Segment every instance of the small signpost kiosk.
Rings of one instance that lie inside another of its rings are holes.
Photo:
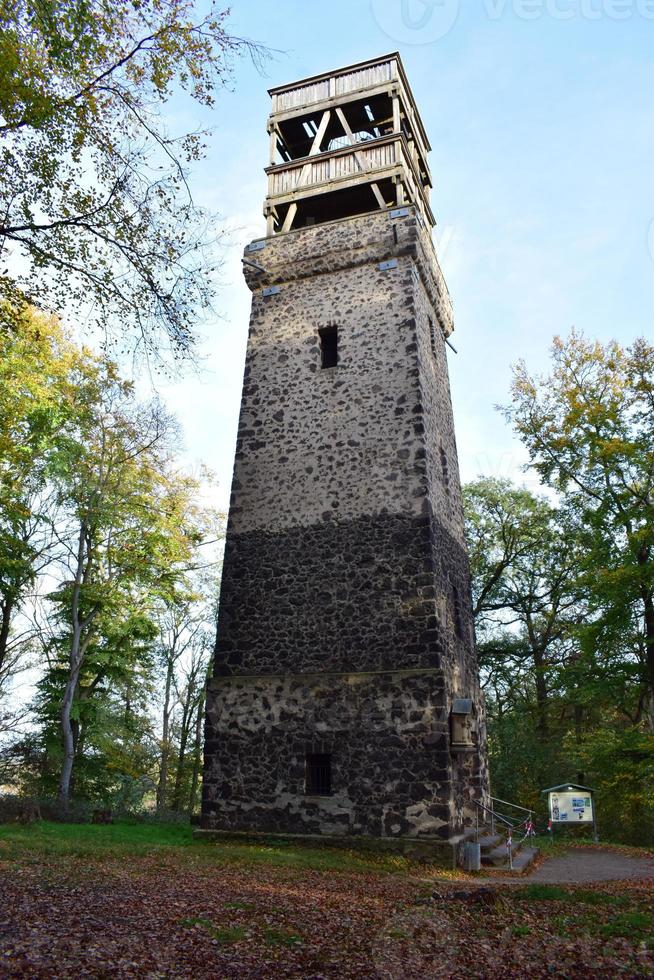
[[[542,790],[542,793],[547,793],[550,824],[550,828],[553,832],[555,825],[569,825],[592,824],[594,842],[598,841],[595,816],[594,792],[591,788],[572,783],[568,783]]]

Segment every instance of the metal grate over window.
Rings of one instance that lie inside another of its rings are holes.
[[[308,795],[331,795],[331,787],[332,783],[331,774],[331,755],[323,753],[307,753],[306,758],[305,783],[305,793]]]

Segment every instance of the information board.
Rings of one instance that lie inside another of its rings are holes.
[[[558,791],[549,793],[549,801],[550,817],[553,823],[566,823],[593,822],[592,796],[582,791]]]

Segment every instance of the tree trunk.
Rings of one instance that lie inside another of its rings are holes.
[[[75,755],[75,741],[73,728],[71,724],[71,712],[81,668],[81,660],[79,656],[79,637],[77,629],[74,633],[73,643],[71,651],[71,670],[65,690],[61,708],[61,719],[64,753],[64,760],[60,779],[59,794],[62,804],[67,805],[70,792],[70,785]]]
[[[64,757],[59,788],[59,797],[62,804],[66,807],[70,794],[71,778],[75,756],[75,741],[73,729],[71,725],[71,713],[85,652],[89,642],[89,636],[83,637],[84,629],[90,625],[94,617],[94,612],[89,613],[84,620],[80,614],[80,603],[83,585],[87,583],[91,573],[91,562],[88,531],[85,524],[81,523],[78,541],[77,561],[71,599],[71,616],[72,636],[70,654],[70,671],[63,698],[60,713],[64,753]]]
[[[184,765],[189,732],[189,727],[192,715],[191,707],[191,703],[193,695],[193,687],[189,684],[187,691],[187,695],[184,702],[180,734],[180,742],[172,801],[172,809],[178,811],[181,809],[182,783]]]
[[[547,686],[544,670],[545,670],[545,662],[543,652],[540,647],[536,646],[532,649],[533,657],[537,707],[538,728],[541,738],[546,739],[549,731],[548,727],[547,708],[548,695]]]
[[[203,689],[198,702],[195,724],[195,734],[193,752],[193,765],[190,792],[189,795],[189,816],[192,816],[195,810],[197,798],[197,792],[202,762],[202,739],[205,699],[205,689]]]
[[[156,811],[161,811],[165,805],[165,799],[167,790],[168,770],[170,751],[170,700],[173,672],[173,659],[169,657],[167,665],[165,691],[162,725],[162,736],[159,777],[156,795]]]
[[[644,597],[644,614],[646,657],[646,679],[647,691],[645,705],[645,713],[648,726],[650,731],[654,731],[654,598],[648,592]]]
[[[13,603],[10,599],[6,599],[0,606],[0,614],[1,618],[0,625],[0,678],[2,673],[2,668],[6,658],[9,637],[9,633]]]

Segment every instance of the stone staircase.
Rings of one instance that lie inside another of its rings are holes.
[[[539,853],[539,849],[533,844],[533,837],[525,836],[527,821],[532,822],[533,812],[521,806],[491,797],[490,808],[477,803],[477,818],[475,828],[468,829],[464,836],[466,842],[479,844],[481,865],[513,873],[520,874],[528,869]],[[509,837],[512,841],[510,854],[508,844]]]
[[[531,865],[539,853],[539,849],[531,844],[516,841],[513,846],[511,858],[512,868],[509,861],[506,837],[502,834],[497,833],[493,835],[489,833],[477,839],[480,846],[482,866],[496,868],[517,873],[522,873]]]

